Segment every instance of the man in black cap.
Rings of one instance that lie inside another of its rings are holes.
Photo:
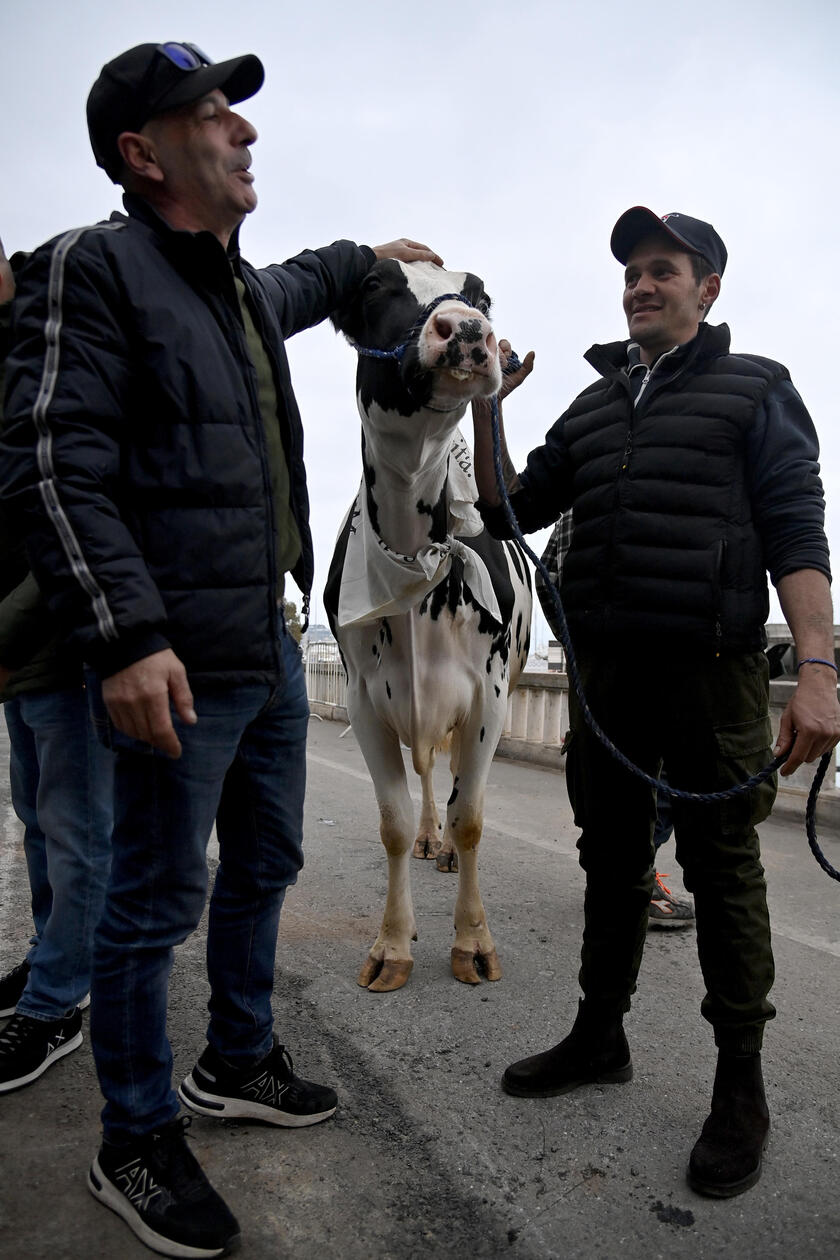
[[[193,1112],[298,1127],[324,1120],[336,1110],[335,1090],[299,1079],[273,1032],[271,1001],[278,921],[283,898],[300,868],[308,709],[299,652],[282,619],[284,574],[290,571],[307,601],[314,571],[301,431],[283,339],[320,322],[359,284],[377,257],[441,261],[428,247],[404,240],[374,249],[343,241],[258,271],[240,258],[238,226],[256,204],[250,154],[257,132],[231,107],[260,89],[264,68],[254,55],[215,64],[192,43],[136,46],[105,65],[88,98],[88,125],[96,161],[126,190],[124,215],[66,234],[35,252],[20,281],[8,373],[7,427],[0,469],[6,504],[26,538],[38,583],[92,670],[90,697],[103,738],[117,752],[112,876],[96,942],[90,1032],[105,1104],[103,1144],[90,1172],[89,1188],[150,1246],[168,1255],[220,1256],[238,1237],[238,1224],[186,1148],[166,1031],[167,993],[173,946],[185,939],[202,916],[207,886],[206,846],[215,818],[221,855],[209,912],[207,960],[211,992],[208,1044],[178,1092]]]
[[[832,749],[840,737],[828,554],[815,429],[784,367],[766,358],[730,353],[728,328],[703,322],[720,289],[728,253],[712,225],[683,214],[657,215],[637,206],[619,218],[612,235],[612,252],[625,267],[623,304],[631,339],[590,349],[586,357],[600,375],[553,426],[520,473],[505,471],[514,510],[524,532],[544,527],[572,505],[575,528],[562,575],[562,597],[587,700],[598,723],[620,749],[651,776],[664,769],[673,788],[712,793],[744,781],[771,759],[764,626],[768,613],[768,569],[796,643],[800,665],[797,689],[783,717],[775,752],[791,748],[784,774]],[[755,828],[773,807],[774,781],[714,806],[673,801],[678,858],[695,901],[698,951],[707,991],[700,1010],[713,1026],[718,1056],[711,1111],[691,1155],[687,1179],[696,1192],[721,1197],[736,1195],[757,1182],[769,1124],[760,1060],[764,1024],[775,1012],[767,998],[774,976],[764,878]],[[501,1083],[510,1094],[532,1098],[561,1094],[584,1084],[629,1082],[633,1068],[623,1026],[641,962],[653,879],[654,791],[614,760],[590,730],[573,695],[566,784],[581,833],[578,845],[587,880],[580,983],[584,995],[571,1033],[556,1046],[508,1066]],[[477,474],[485,521],[497,537],[509,534],[493,476],[488,407],[474,403]],[[531,369],[531,356],[510,380],[515,387]]]

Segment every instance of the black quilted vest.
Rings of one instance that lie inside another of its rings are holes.
[[[604,376],[575,400],[565,417],[564,436],[574,470],[575,530],[563,573],[562,594],[570,625],[581,635],[636,638],[652,647],[686,647],[686,639],[713,652],[757,650],[765,645],[764,626],[769,610],[766,570],[761,542],[753,521],[746,477],[747,438],[756,410],[774,383],[789,376],[785,368],[770,360],[730,354],[728,328],[704,326],[677,368],[654,373],[637,406],[622,367],[626,362],[626,343],[593,347],[585,357]]]

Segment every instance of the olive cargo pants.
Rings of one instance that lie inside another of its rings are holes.
[[[673,787],[702,792],[722,790],[743,781],[771,760],[767,662],[763,653],[697,658],[624,649],[578,650],[578,661],[587,702],[604,731],[633,762],[654,776],[663,766]],[[765,884],[756,826],[769,815],[776,793],[775,777],[757,789],[721,803],[701,804],[672,799],[677,853],[686,887],[695,898],[698,954],[707,992],[700,1008],[714,1028],[717,1045],[739,1053],[759,1051],[765,1022],[776,1013],[768,998],[774,975]],[[588,1007],[627,1012],[643,954],[654,873],[652,836],[656,813],[655,792],[611,757],[587,726],[575,696],[570,694],[571,726],[567,771],[568,793],[581,834],[577,847],[587,878],[580,982]]]

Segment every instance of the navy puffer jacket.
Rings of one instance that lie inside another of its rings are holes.
[[[283,339],[322,321],[361,280],[374,261],[373,251],[344,240],[258,271],[240,259],[234,239],[227,255],[214,235],[171,230],[144,201],[126,196],[127,216],[65,234],[36,251],[20,279],[7,370],[6,427],[0,455],[0,493],[18,529],[25,538],[38,584],[85,659],[104,677],[168,645],[181,657],[193,683],[274,682],[279,670],[274,630],[278,581],[270,479],[254,371],[250,361],[233,280],[234,269],[244,280],[273,366],[293,509],[303,549],[293,576],[306,594],[314,576],[301,422],[290,379]]]

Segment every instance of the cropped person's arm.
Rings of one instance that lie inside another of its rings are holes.
[[[793,637],[799,662],[815,659],[829,664],[803,663],[797,674],[797,687],[782,716],[775,753],[791,748],[791,753],[780,774],[788,776],[802,764],[816,760],[840,741],[840,706],[837,699],[837,674],[830,664],[834,662],[834,638],[828,546],[824,530],[824,498],[819,472],[819,445],[813,422],[797,390],[785,379],[774,386],[759,411],[750,437],[747,462],[754,515],[762,539],[767,566]]]
[[[837,673],[830,665],[814,662],[834,662],[834,636],[832,603],[828,579],[821,571],[802,569],[788,574],[780,580],[777,588],[782,610],[793,635],[800,664],[797,674],[797,687],[783,714],[776,749],[777,755],[793,742],[791,754],[781,771],[782,776],[792,774],[801,764],[815,761],[840,741],[840,706],[837,695]]]

